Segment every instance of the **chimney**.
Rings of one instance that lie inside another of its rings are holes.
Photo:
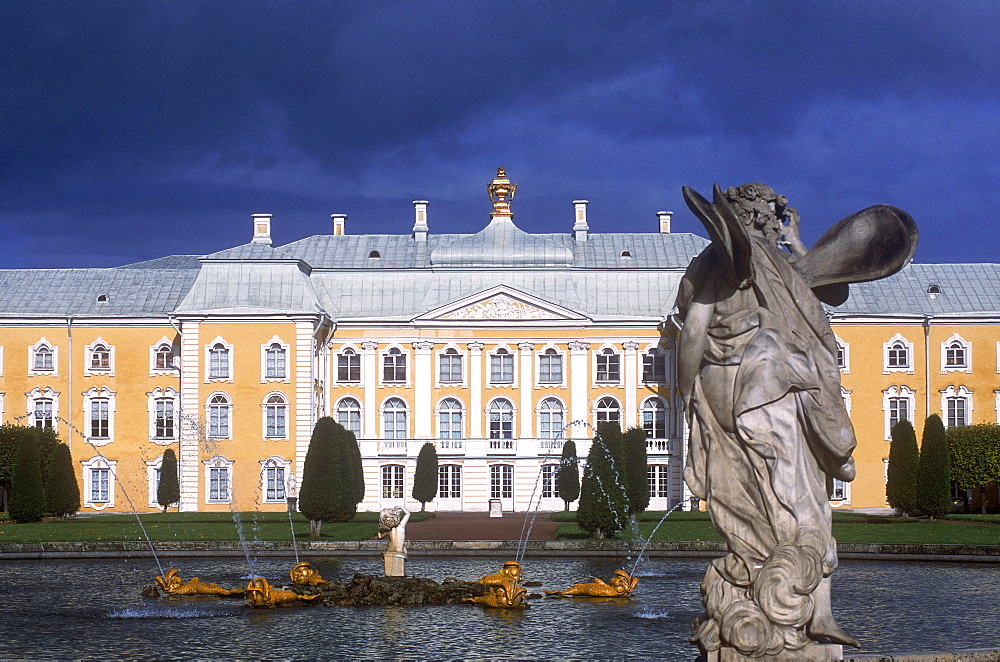
[[[331,214],[333,229],[333,235],[342,235],[346,234],[346,226],[347,214]]]
[[[429,228],[427,222],[427,207],[429,202],[425,200],[415,200],[413,202],[415,213],[415,220],[413,228],[413,236],[416,241],[426,241]]]
[[[271,214],[252,214],[254,231],[251,243],[258,244],[271,245]]]
[[[588,200],[574,200],[573,204],[575,208],[575,221],[573,229],[576,241],[586,241],[589,229],[587,221],[586,208],[588,204]]]
[[[668,234],[670,233],[671,220],[673,212],[671,211],[657,211],[657,215],[659,222],[659,233]]]

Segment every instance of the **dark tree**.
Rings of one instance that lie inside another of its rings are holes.
[[[310,535],[317,538],[320,534],[322,522],[347,522],[356,514],[357,483],[354,474],[354,460],[349,441],[354,435],[329,417],[322,417],[317,422],[312,435],[303,468],[303,477],[299,497],[299,509],[310,521]]]
[[[919,456],[914,429],[911,423],[904,419],[892,427],[887,474],[886,493],[888,504],[905,516],[917,510],[917,477],[919,466]]]
[[[598,425],[598,431],[593,440],[583,475],[580,501],[577,512],[577,519],[579,526],[597,539],[614,536],[628,524],[628,495],[617,460],[605,437],[605,433],[614,445],[616,438],[614,432],[621,438],[621,432],[617,423],[603,424]]]
[[[932,519],[945,516],[951,509],[951,477],[949,452],[945,430],[940,416],[934,414],[926,419],[922,436],[917,485],[917,502],[919,510]]]
[[[9,515],[15,522],[22,523],[37,522],[41,520],[46,505],[37,440],[31,435],[25,434],[20,437],[13,465],[12,485],[9,509]]]
[[[949,442],[951,477],[959,486],[965,488],[980,488],[981,494],[988,484],[1000,482],[1000,426],[992,424],[976,424],[978,425],[952,427],[947,430],[947,438]],[[986,499],[981,497],[981,513],[986,514]]]
[[[61,518],[75,513],[79,510],[81,503],[79,487],[75,474],[69,447],[65,444],[60,443],[54,449],[46,489],[47,509],[54,517]]]
[[[426,502],[432,501],[436,496],[438,489],[438,457],[434,445],[428,441],[422,447],[418,455],[413,482],[412,496],[414,500],[421,502],[421,513],[425,510]]]
[[[363,465],[359,442],[353,432],[347,430],[349,437],[347,442],[351,456],[352,469],[354,478],[354,486],[353,497],[355,505],[359,504],[364,500],[365,494],[365,486]]]
[[[625,458],[625,482],[627,487],[629,499],[629,512],[633,517],[642,512],[648,507],[650,499],[649,475],[647,453],[647,436],[644,429],[636,427],[626,431],[623,441]]]
[[[571,503],[580,497],[580,478],[576,446],[574,440],[568,440],[563,443],[561,461],[557,479],[557,489],[559,498],[565,502],[565,510],[568,511]]]
[[[178,468],[178,464],[176,455],[172,449],[168,448],[164,452],[161,463],[160,478],[156,495],[157,502],[163,509],[164,514],[171,504],[178,503],[180,498]]]

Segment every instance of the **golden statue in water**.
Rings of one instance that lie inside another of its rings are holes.
[[[250,581],[246,589],[246,595],[248,603],[255,608],[273,607],[298,601],[311,601],[321,597],[321,594],[307,595],[302,595],[286,589],[274,588],[265,578],[256,578]]]
[[[289,572],[290,578],[295,585],[314,586],[325,583],[325,581],[316,570],[312,568],[308,562],[298,562]]]
[[[487,588],[484,595],[480,597],[466,598],[466,602],[481,604],[493,608],[503,608],[524,609],[530,607],[525,601],[528,591],[519,584],[522,577],[522,571],[519,563],[512,561],[507,561],[500,572],[484,576],[479,582]]]
[[[166,593],[170,595],[202,595],[231,596],[242,595],[244,591],[240,589],[226,589],[212,583],[201,582],[197,576],[184,583],[176,568],[172,568],[166,572],[165,577],[158,576],[154,578],[155,583]]]
[[[555,596],[618,597],[626,597],[634,590],[638,583],[638,578],[632,577],[624,570],[618,569],[608,583],[595,576],[593,583],[578,583],[563,591],[546,591],[546,595]]]

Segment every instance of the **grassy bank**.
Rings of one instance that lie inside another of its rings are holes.
[[[136,518],[130,514],[80,517],[29,524],[18,524],[7,522],[0,524],[0,542],[52,542],[127,541],[144,540]],[[232,513],[157,513],[141,515],[143,525],[153,541],[238,541],[236,518]],[[288,513],[257,513],[246,512],[237,514],[245,539],[264,541],[291,541]],[[320,540],[368,540],[377,534],[378,513],[358,513],[350,523],[328,523],[323,525]],[[292,518],[296,538],[307,539],[309,534],[309,521],[297,512]],[[433,517],[433,513],[412,513],[411,522],[417,522]]]

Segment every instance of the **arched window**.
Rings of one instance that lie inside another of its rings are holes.
[[[616,383],[620,382],[620,355],[610,348],[606,348],[597,355],[597,369],[596,374],[597,378],[597,382],[608,383]]]
[[[404,479],[405,471],[403,465],[393,465],[384,465],[381,470],[382,486],[382,498],[387,500],[404,499]]]
[[[408,435],[407,415],[406,406],[402,399],[398,398],[391,398],[383,405],[383,439],[406,439]]]
[[[106,371],[110,369],[110,351],[106,345],[99,343],[91,347],[90,360],[90,370]]]
[[[598,424],[604,422],[620,422],[620,404],[614,397],[606,396],[599,399],[595,407],[596,421]]]
[[[265,412],[265,436],[268,438],[287,438],[287,401],[283,395],[279,393],[273,393],[266,398],[264,406]]]
[[[642,427],[649,439],[663,439],[667,437],[667,431],[666,424],[667,418],[665,405],[661,399],[656,397],[650,397],[645,400],[642,405]]]
[[[173,353],[171,345],[166,343],[162,343],[156,347],[155,352],[154,361],[155,369],[169,369],[173,368]]]
[[[272,457],[262,462],[262,489],[265,502],[282,502],[286,500],[286,484],[290,462],[276,457]]]
[[[457,350],[453,348],[449,348],[439,356],[439,379],[441,383],[458,383],[462,382],[462,359]]]
[[[665,354],[660,352],[657,348],[653,348],[643,355],[643,375],[642,380],[645,382],[666,383],[666,363]]]
[[[51,348],[44,344],[35,348],[33,355],[33,369],[37,371],[54,371],[53,354]]]
[[[336,418],[338,423],[355,434],[356,438],[361,435],[361,408],[359,402],[355,398],[347,397],[339,401],[336,408]]]
[[[946,346],[945,355],[945,368],[967,368],[966,348],[965,344],[958,340],[954,340]]]
[[[438,411],[439,415],[439,438],[444,439],[461,439],[463,435],[462,404],[456,398],[447,398],[440,403]]]
[[[562,357],[555,349],[549,348],[544,353],[539,356],[539,383],[561,383],[563,378],[562,361]]]
[[[513,439],[513,407],[510,401],[504,398],[498,398],[492,402],[488,411],[489,423],[489,439]]]
[[[229,354],[229,349],[222,343],[220,342],[213,345],[209,351],[209,379],[228,379],[230,375]]]
[[[383,382],[406,382],[406,356],[397,348],[391,348],[383,357]]]
[[[544,439],[558,439],[562,437],[565,424],[565,412],[562,404],[557,398],[546,398],[541,402],[539,410],[539,436]]]
[[[337,382],[359,382],[361,373],[360,357],[352,348],[346,348],[337,356]]]
[[[910,363],[909,348],[908,344],[901,340],[895,340],[889,346],[887,352],[887,367],[891,369],[895,369],[910,368]]]
[[[490,381],[493,383],[512,383],[514,380],[514,357],[509,351],[501,347],[496,350],[490,357]]]
[[[278,343],[273,343],[266,348],[265,357],[265,378],[270,379],[284,379],[286,375],[286,353],[284,347]]]
[[[208,434],[209,438],[216,438],[225,439],[230,437],[230,412],[231,404],[228,398],[225,394],[217,393],[210,397],[208,408],[209,427]]]

